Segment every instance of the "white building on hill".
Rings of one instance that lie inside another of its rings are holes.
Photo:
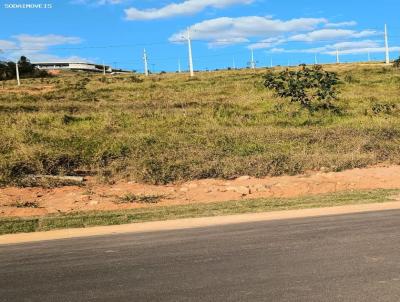
[[[100,64],[96,64],[84,62],[34,62],[33,65],[39,69],[46,70],[74,70],[78,71],[99,72],[103,72],[105,68],[106,73],[129,73],[130,71],[119,69],[113,69],[109,66],[104,66]]]

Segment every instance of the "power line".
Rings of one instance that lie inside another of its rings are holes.
[[[172,43],[164,41],[162,42],[141,43],[139,44],[116,44],[91,46],[67,47],[53,47],[52,50],[73,50],[92,49],[96,49],[117,48],[138,47],[148,46],[159,45],[169,45]],[[42,51],[46,49],[40,48],[3,48],[3,50],[8,51],[21,51],[25,50],[34,51]]]
[[[317,54],[331,55],[335,56],[335,48],[336,48],[336,57],[338,64],[340,61],[340,55],[352,54],[346,52],[346,48],[341,47],[335,47],[334,42],[337,44],[347,42],[358,41],[361,39],[338,39],[311,41],[292,41],[288,40],[276,41],[275,46],[286,46],[286,55],[288,56],[290,52],[295,53],[305,53],[313,51],[315,54],[315,58],[314,63],[317,63]],[[164,41],[162,42],[158,42],[123,44],[110,44],[93,46],[87,45],[72,47],[55,47],[50,48],[52,51],[63,50],[105,49],[133,47],[145,46],[168,45],[175,45],[170,41]],[[213,57],[225,57],[230,56],[235,59],[235,55],[243,54],[246,52],[251,51],[251,55],[250,68],[256,68],[256,62],[254,58],[254,49],[251,47],[252,43],[248,42],[248,49],[232,52],[222,52],[196,56],[195,60],[201,62]],[[219,40],[212,41],[199,39],[192,39],[189,29],[186,37],[182,37],[182,43],[186,39],[188,50],[188,63],[191,76],[193,76],[194,70],[193,63],[192,42],[200,42],[211,43]],[[386,63],[390,62],[390,50],[389,46],[387,26],[385,24],[384,37],[384,44]],[[375,52],[372,48],[382,48],[377,43],[382,41],[382,39],[373,39],[376,43],[376,47],[365,47],[365,53],[368,53],[368,60],[370,60],[370,51]],[[44,51],[47,49],[39,48],[12,48],[3,50],[8,51],[18,51],[31,50]],[[152,58],[150,62],[164,62],[170,60],[174,60],[176,63],[177,58],[175,55],[174,57],[164,58]],[[144,55],[145,73],[148,72],[148,59],[146,51],[144,51]],[[296,45],[299,43],[309,48],[295,49],[288,47],[292,44]],[[330,43],[330,45],[323,45],[326,47],[318,47],[318,45],[324,43]],[[391,40],[391,45],[393,45],[393,38],[400,37],[400,36],[390,36]],[[316,46],[314,50],[309,47],[310,43]],[[134,62],[130,61],[124,63],[130,65]],[[180,62],[178,62],[178,70],[181,70]],[[229,43],[231,40],[223,40],[224,43]],[[376,30],[376,35],[383,32]],[[233,62],[233,66],[236,67],[236,62]],[[361,53],[353,53],[355,56]],[[137,62],[133,66],[137,67]],[[268,48],[263,50],[267,52]],[[358,49],[355,45],[354,49]],[[272,54],[271,47],[270,49],[269,49]],[[272,61],[270,65],[272,66]],[[121,63],[125,62],[117,62]]]
[[[92,46],[90,45],[86,46],[66,47],[53,47],[52,50],[71,50],[94,49],[120,48],[137,47],[149,46],[160,45],[165,45],[178,44],[184,41],[178,41],[174,42],[168,41],[156,41],[154,42],[143,43],[127,44],[114,44],[96,45]],[[353,39],[350,36],[348,39],[344,39],[340,40],[339,39],[321,40],[310,41],[290,40],[285,40],[281,42],[277,41],[276,45],[293,44],[299,43],[303,44],[320,43],[335,43],[348,42]],[[199,39],[195,39],[191,38],[191,42],[215,43],[222,42],[226,43],[230,43],[237,42],[234,40],[217,40]],[[15,48],[3,48],[3,51],[21,51],[25,50],[34,51],[41,51],[45,49],[41,48],[28,48],[19,47]],[[400,35],[392,35],[391,38],[400,38]],[[254,43],[263,43],[255,41]],[[378,30],[377,35],[380,34]]]

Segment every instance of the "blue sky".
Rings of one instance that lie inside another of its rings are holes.
[[[304,0],[143,0],[0,0],[0,20],[2,29],[0,33],[0,58],[14,59],[23,54],[35,61],[58,61],[65,60],[103,62],[116,67],[143,71],[142,56],[144,47],[148,52],[150,69],[157,71],[176,71],[179,59],[184,70],[187,65],[187,45],[182,41],[188,27],[193,39],[194,69],[211,69],[231,67],[234,60],[237,67],[245,67],[250,59],[250,49],[253,49],[258,66],[277,65],[312,63],[316,57],[320,63],[336,61],[336,48],[340,51],[342,61],[366,61],[369,52],[371,59],[384,60],[384,23],[388,25],[392,59],[399,56],[400,50],[400,20],[397,15],[400,7],[398,0],[365,1],[357,0],[338,1]],[[22,3],[51,5],[51,8],[17,8]]]

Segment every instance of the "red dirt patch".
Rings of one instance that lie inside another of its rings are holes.
[[[212,179],[199,180],[181,184],[161,186],[145,185],[132,182],[119,182],[113,185],[99,184],[89,177],[84,187],[64,187],[51,189],[35,188],[23,188],[9,187],[0,189],[0,217],[17,216],[21,217],[32,216],[41,216],[53,213],[63,213],[100,210],[115,210],[189,203],[209,202],[246,199],[266,197],[292,197],[349,190],[376,189],[394,189],[400,188],[400,166],[390,166],[386,167],[376,167],[350,170],[336,173],[310,173],[305,175],[295,176],[269,177],[260,179],[244,176],[231,181]],[[120,202],[129,200],[133,196],[161,196],[157,204],[140,203],[135,201],[131,202]],[[36,207],[26,207],[20,206],[27,203]]]

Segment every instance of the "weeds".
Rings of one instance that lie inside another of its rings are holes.
[[[146,204],[153,203],[157,203],[162,199],[166,197],[162,195],[137,195],[132,193],[128,193],[123,196],[119,198],[117,202],[120,203],[148,203]]]
[[[398,111],[398,107],[397,104],[389,103],[374,102],[371,107],[373,114],[387,114],[389,115],[394,113]]]
[[[18,208],[39,208],[39,206],[37,202],[36,201],[30,202],[32,201],[20,201],[10,206],[12,206]]]

